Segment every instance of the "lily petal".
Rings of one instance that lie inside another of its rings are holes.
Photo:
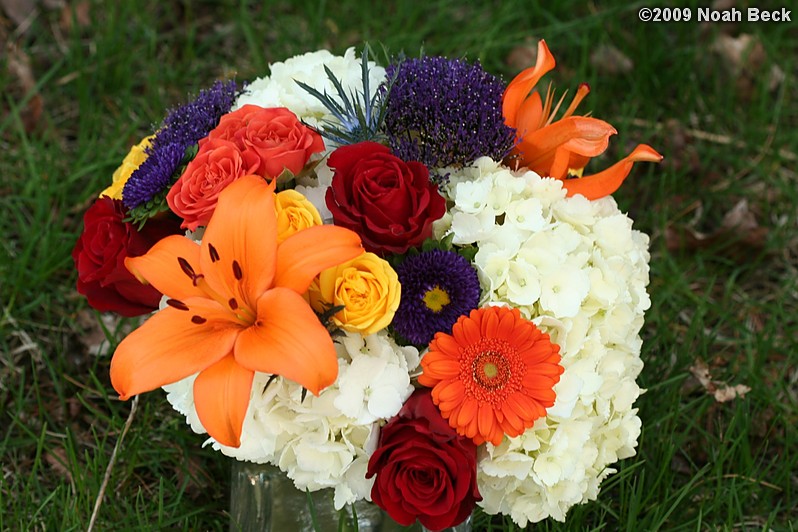
[[[503,105],[502,109],[506,124],[512,127],[515,127],[518,111],[522,103],[526,98],[534,86],[538,83],[542,76],[554,68],[556,63],[544,40],[540,40],[538,44],[536,64],[520,73],[508,84],[503,97]]]
[[[199,419],[209,435],[221,444],[232,447],[240,447],[240,437],[244,420],[249,403],[254,372],[240,366],[231,353],[201,372],[195,380],[193,389],[195,405]]]
[[[314,278],[322,271],[355,258],[364,252],[359,236],[351,230],[331,225],[323,225],[304,229],[290,236],[277,247],[277,263],[275,285],[288,288],[300,294],[305,292]]]
[[[268,184],[258,175],[243,176],[226,187],[220,194],[216,208],[202,238],[200,261],[202,273],[211,289],[227,299],[233,297],[245,302],[246,307],[254,308],[257,298],[271,286],[274,278],[277,225],[274,203],[275,180]]]
[[[542,126],[543,116],[543,107],[541,97],[539,92],[535,91],[522,103],[516,115],[516,122],[515,126],[517,139],[522,139],[525,135],[538,129]]]
[[[129,271],[141,281],[152,285],[155,289],[171,298],[182,300],[189,297],[201,297],[205,294],[195,285],[189,272],[194,271],[199,274],[199,266],[200,246],[186,237],[178,235],[170,235],[156,242],[145,255],[134,257],[126,257],[125,265]]]
[[[557,121],[525,136],[521,141],[517,149],[521,154],[521,165],[528,167],[542,176],[557,177],[549,174],[557,148],[561,147],[582,156],[593,157],[604,152],[608,146],[610,136],[617,132],[613,126],[606,122],[595,118],[576,116],[572,116]]]
[[[187,310],[168,307],[155,314],[140,327],[128,335],[118,346],[111,361],[110,372],[112,385],[123,400],[140,393],[153,390],[166,384],[170,384],[207,368],[231,352],[241,329],[240,325],[231,321],[231,315],[215,302],[199,298],[190,298],[182,301]]]
[[[612,166],[601,172],[575,179],[567,179],[562,182],[568,196],[580,194],[591,200],[600,198],[611,194],[617,190],[628,175],[635,162],[654,162],[658,163],[663,159],[662,155],[648,145],[640,144],[628,155]]]
[[[561,179],[566,175],[569,168],[569,163],[572,157],[572,152],[571,152],[562,146],[555,150],[554,158],[547,176],[558,178],[556,179]]]
[[[278,287],[267,291],[257,302],[257,322],[242,332],[235,343],[234,352],[236,361],[245,368],[266,373],[280,375],[298,383],[316,395],[323,389],[334,382],[338,373],[337,355],[331,338],[328,332],[302,297],[291,289]]]

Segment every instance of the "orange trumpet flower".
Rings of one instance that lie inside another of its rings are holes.
[[[507,125],[516,129],[518,142],[509,158],[515,167],[526,167],[543,176],[556,178],[562,180],[569,196],[580,193],[589,199],[596,199],[611,194],[622,184],[636,161],[661,162],[662,156],[648,145],[640,144],[628,156],[609,168],[599,173],[574,179],[565,179],[570,175],[581,175],[585,166],[590,159],[604,152],[608,146],[609,137],[617,132],[609,123],[595,118],[573,114],[590,90],[587,84],[581,83],[573,100],[560,118],[554,119],[563,102],[564,96],[554,106],[554,95],[549,86],[544,103],[538,90],[530,93],[544,75],[555,67],[555,60],[543,39],[538,44],[538,53],[535,65],[521,72],[510,82],[503,96],[503,114]]]
[[[198,373],[194,386],[194,400],[198,415],[209,434],[221,444],[238,447],[255,371],[279,375],[299,383],[316,395],[338,377],[337,357],[330,335],[301,295],[320,271],[355,258],[364,251],[355,232],[331,225],[311,227],[298,232],[278,244],[273,182],[269,185],[259,176],[246,176],[229,185],[220,195],[218,204],[208,224],[200,245],[183,236],[170,236],[156,243],[146,255],[126,259],[126,266],[135,275],[169,297],[168,305],[120,342],[111,361],[111,382],[123,400]]]

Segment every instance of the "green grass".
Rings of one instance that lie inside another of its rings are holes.
[[[160,121],[166,109],[233,71],[241,81],[265,74],[268,63],[324,46],[338,53],[365,40],[386,45],[391,51],[467,56],[508,79],[516,72],[505,61],[511,51],[545,37],[559,64],[553,79],[561,89],[586,80],[594,90],[584,106],[619,129],[601,166],[619,157],[637,142],[647,142],[667,156],[663,165],[639,167],[615,197],[651,237],[651,306],[643,332],[645,368],[638,381],[649,391],[637,401],[644,426],[636,456],[619,463],[619,472],[606,481],[598,500],[572,509],[565,524],[546,520],[536,530],[792,530],[798,527],[798,231],[796,174],[798,135],[796,23],[716,25],[639,23],[636,13],[640,5],[563,4],[543,8],[525,0],[465,3],[457,1],[373,3],[365,0],[282,2],[88,2],[88,20],[80,20],[83,3],[50,10],[41,3],[24,34],[3,20],[0,35],[29,58],[35,85],[24,87],[12,70],[12,54],[0,55],[0,416],[0,530],[85,530],[112,451],[131,407],[117,400],[108,380],[109,357],[92,355],[80,340],[96,330],[95,317],[75,290],[71,250],[81,228],[81,214],[133,143]],[[226,529],[229,464],[224,456],[200,447],[201,441],[168,406],[159,392],[143,396],[114,468],[98,518],[97,529]],[[751,75],[732,71],[711,48],[723,33],[750,34],[761,43],[764,59],[744,62]],[[710,245],[689,246],[685,228],[711,233],[719,228],[725,213],[745,198],[764,235],[727,229]],[[752,387],[744,398],[720,404],[692,382],[689,369],[699,358],[707,363],[714,379]],[[634,62],[629,73],[607,74],[590,62],[591,52],[601,44],[613,44]],[[518,530],[506,519],[478,516],[477,530]],[[785,75],[783,83],[771,91],[767,74],[776,65]],[[26,122],[30,107],[41,96],[42,114],[32,123]]]

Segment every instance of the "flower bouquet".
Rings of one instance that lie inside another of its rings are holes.
[[[633,404],[641,391],[635,381],[642,367],[639,332],[648,305],[648,241],[610,197],[638,161],[658,162],[662,156],[645,144],[602,172],[582,175],[589,160],[605,151],[615,129],[605,121],[575,113],[590,89],[583,83],[566,109],[550,88],[543,94],[535,87],[556,61],[542,40],[536,62],[507,85],[475,63],[442,57],[395,60],[384,68],[351,48],[341,57],[322,50],[270,65],[270,75],[242,86],[222,81],[170,112],[158,129],[130,151],[107,188],[85,214],[85,229],[73,252],[80,291],[95,308],[128,316],[155,313],[120,342],[111,361],[111,383],[122,399],[159,388],[207,444],[236,460],[274,464],[303,492],[332,488],[336,510],[360,500],[373,501],[398,523],[440,530],[465,521],[478,504],[487,514],[506,514],[521,526],[550,517],[563,521],[570,506],[595,498],[616,461],[634,454],[641,423]]]

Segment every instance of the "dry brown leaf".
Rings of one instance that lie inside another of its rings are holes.
[[[709,49],[719,56],[730,78],[735,80],[735,84],[739,95],[747,99],[751,98],[761,76],[766,75],[768,82],[768,90],[773,91],[778,88],[785,78],[784,72],[779,66],[774,64],[765,72],[765,67],[768,62],[767,52],[761,42],[756,36],[749,34],[741,34],[735,37],[720,32]]]
[[[615,75],[628,73],[632,71],[634,67],[633,61],[616,47],[608,44],[601,44],[591,53],[590,60],[591,65],[602,74]]]
[[[91,26],[91,18],[90,14],[91,4],[88,0],[82,0],[71,5],[66,4],[61,8],[60,25],[64,32],[68,32],[73,29],[73,25],[77,25],[78,28],[85,28]]]
[[[740,384],[733,386],[729,386],[726,382],[713,380],[710,374],[709,368],[703,360],[697,359],[694,364],[689,369],[692,375],[698,382],[705,391],[713,396],[717,402],[721,403],[730,401],[738,397],[742,398],[746,394],[752,389],[748,386]]]
[[[714,0],[711,5],[711,8],[716,11],[721,10],[726,10],[734,8],[737,4],[736,0]]]
[[[79,338],[80,342],[86,347],[86,351],[91,355],[104,355],[108,349],[109,344],[102,326],[97,320],[94,312],[89,309],[84,309],[79,312],[77,316],[77,323],[82,327],[83,331]],[[119,322],[120,318],[114,314],[110,313],[102,313],[101,319],[105,328],[111,331],[115,330]]]
[[[68,462],[65,451],[62,447],[58,447],[50,450],[51,451],[45,453],[45,460],[56,473],[66,479],[71,483],[72,481],[72,476],[70,471],[67,466]]]
[[[29,20],[34,14],[38,2],[35,0],[0,0],[0,6],[8,18],[13,22],[14,22],[18,29],[25,25],[29,24]]]
[[[697,359],[694,365],[689,368],[692,375],[696,378],[703,388],[709,390],[712,385],[711,377],[707,365],[701,359]]]
[[[713,395],[716,401],[721,403],[730,401],[738,397],[742,398],[752,389],[745,385],[738,384],[734,386],[726,386],[716,389]]]
[[[769,229],[759,225],[754,214],[749,208],[747,199],[740,199],[724,216],[719,226],[714,230],[707,233],[699,231],[692,226],[685,226],[681,227],[671,226],[666,229],[665,236],[667,248],[671,251],[692,251],[717,247],[718,253],[739,261],[744,261],[749,259],[764,248]]]
[[[505,61],[513,72],[519,72],[534,65],[537,57],[537,39],[527,38],[523,45],[515,46],[509,53]]]
[[[43,99],[38,92],[31,95],[36,89],[36,84],[31,65],[28,55],[11,42],[5,45],[7,57],[7,70],[15,81],[18,89],[14,92],[19,94],[19,99],[29,98],[20,111],[20,115],[25,131],[29,133],[35,130],[39,124],[43,110]]]

